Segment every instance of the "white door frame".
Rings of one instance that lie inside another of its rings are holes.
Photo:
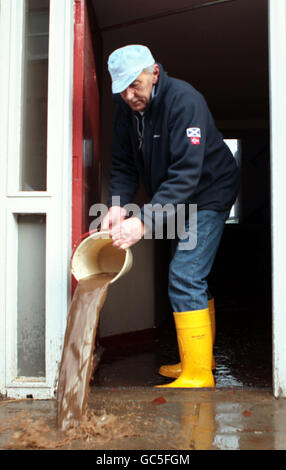
[[[285,285],[286,267],[286,230],[285,209],[284,205],[286,201],[286,135],[285,129],[286,117],[286,0],[269,0],[269,30],[270,82],[271,126],[271,191],[272,231],[272,264],[273,328],[273,381],[275,397],[286,397],[286,342],[285,338],[286,328],[286,289]]]
[[[68,309],[71,296],[69,262],[71,251],[72,167],[72,124],[74,5],[73,0],[50,0],[49,65],[48,116],[47,185],[47,192],[26,192],[17,190],[17,179],[20,156],[21,122],[21,85],[25,0],[1,0],[0,23],[0,100],[1,104],[0,123],[0,297],[0,393],[13,398],[26,397],[27,393],[38,399],[50,398],[54,396]],[[45,342],[46,373],[44,377],[37,378],[17,377],[16,351],[17,347],[17,231],[14,214],[20,213],[46,214],[46,309]]]

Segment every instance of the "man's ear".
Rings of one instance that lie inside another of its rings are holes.
[[[154,65],[154,70],[152,83],[155,84],[158,82],[160,71],[159,65],[157,64]]]

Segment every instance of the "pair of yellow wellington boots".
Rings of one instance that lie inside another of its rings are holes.
[[[215,320],[214,303],[212,298],[207,309],[183,312],[175,312],[174,317],[177,334],[178,345],[181,362],[174,365],[165,365],[160,368],[159,372],[162,376],[177,378],[172,383],[158,386],[160,388],[172,387],[177,388],[205,388],[214,387],[215,383],[212,371],[215,367],[215,361],[213,355],[213,345],[215,333]]]

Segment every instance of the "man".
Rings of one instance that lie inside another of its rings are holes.
[[[116,106],[110,184],[110,209],[102,224],[102,230],[109,230],[116,246],[121,249],[130,247],[148,233],[154,231],[154,214],[153,207],[171,204],[175,207],[197,205],[197,238],[195,247],[185,250],[179,249],[178,236],[175,242],[169,273],[169,296],[173,309],[181,363],[174,365],[162,366],[159,372],[164,376],[177,378],[172,382],[162,387],[211,387],[215,385],[212,371],[215,362],[212,353],[215,329],[214,304],[206,280],[214,261],[225,223],[238,192],[239,182],[238,169],[232,155],[216,127],[203,96],[188,83],[168,76],[161,65],[157,64],[148,48],[140,45],[129,45],[114,51],[109,57],[108,66],[112,81],[112,91],[117,102]],[[149,209],[127,218],[124,206],[132,201],[137,190],[140,177],[150,198]],[[184,222],[186,234],[192,229],[190,213],[186,211]],[[119,205],[111,205],[113,196],[121,197]]]

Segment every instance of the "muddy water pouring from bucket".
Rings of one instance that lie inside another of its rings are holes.
[[[78,424],[86,412],[89,387],[92,369],[92,364],[97,328],[102,308],[107,296],[109,286],[124,274],[128,272],[132,265],[132,254],[130,250],[119,250],[112,245],[112,241],[106,232],[96,232],[83,240],[76,249],[72,257],[71,270],[78,283],[73,298],[67,321],[62,358],[59,373],[57,397],[57,425],[61,430],[65,430]]]

